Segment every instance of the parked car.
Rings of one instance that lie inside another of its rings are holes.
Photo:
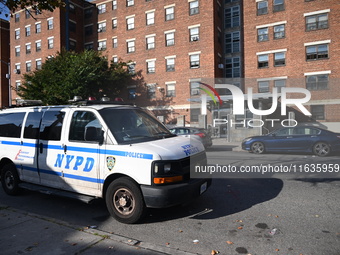
[[[324,129],[311,126],[297,126],[295,127],[285,127],[272,132],[266,135],[249,137],[243,140],[242,145],[242,149],[255,153],[260,154],[267,152],[298,152],[313,153],[319,156],[328,156],[332,152],[340,151],[340,133],[335,133]]]
[[[205,148],[212,146],[212,141],[211,134],[206,130],[202,128],[188,127],[175,127],[168,129],[172,132],[171,133],[178,135],[185,136],[191,137],[190,136],[194,135],[194,137],[199,139],[201,141]]]

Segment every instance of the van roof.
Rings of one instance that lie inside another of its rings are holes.
[[[92,103],[81,103],[77,102],[77,104],[67,105],[63,105],[43,106],[27,106],[10,108],[2,109],[1,112],[6,111],[22,111],[30,109],[49,109],[56,108],[54,109],[71,108],[90,108],[94,109],[99,110],[106,108],[136,108],[136,106],[135,105],[120,103],[107,101],[104,103],[99,103],[88,101]]]

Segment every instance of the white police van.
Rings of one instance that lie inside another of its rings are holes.
[[[162,208],[185,203],[205,192],[211,183],[211,179],[190,179],[190,165],[206,164],[206,156],[203,145],[195,139],[190,139],[173,135],[155,118],[139,107],[124,105],[118,105],[108,102],[102,104],[96,103],[91,105],[89,100],[86,104],[63,106],[48,106],[13,108],[0,111],[0,166],[2,187],[7,194],[12,195],[17,194],[20,188],[39,190],[45,192],[71,196],[88,202],[95,198],[104,198],[111,216],[124,223],[134,223],[141,219],[145,213],[147,207],[154,208]]]

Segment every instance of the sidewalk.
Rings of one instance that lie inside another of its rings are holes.
[[[210,150],[212,151],[217,149],[218,150],[235,151],[242,151],[241,142],[229,142],[228,143],[227,138],[213,138],[213,143],[212,147],[208,148],[208,152]]]
[[[108,254],[131,255],[137,254],[140,255],[159,255],[163,254],[180,255],[193,255],[191,253],[178,250],[164,246],[160,246],[131,239],[121,236],[97,230],[95,226],[92,227],[76,226],[51,218],[47,218],[37,215],[14,209],[5,205],[0,204],[0,246],[2,255],[19,254],[47,254],[51,255],[72,254]]]

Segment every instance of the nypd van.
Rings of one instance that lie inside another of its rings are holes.
[[[9,195],[16,195],[20,188],[38,190],[49,193],[54,193],[80,199],[88,202],[96,198],[103,198],[111,215],[120,222],[127,223],[134,223],[140,220],[148,208],[163,208],[185,203],[205,192],[211,183],[211,179],[190,179],[190,165],[201,165],[206,164],[206,155],[203,145],[196,139],[190,139],[173,135],[155,118],[139,107],[124,105],[91,103],[89,102],[79,105],[57,106],[42,106],[15,108],[0,111],[0,167],[2,188]]]

